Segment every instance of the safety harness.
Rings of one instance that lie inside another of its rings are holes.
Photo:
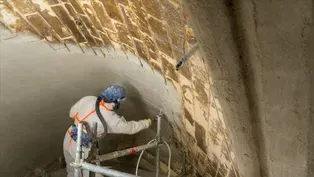
[[[83,131],[82,138],[82,146],[88,148],[89,148],[89,145],[92,140],[93,136],[94,136],[90,130],[90,128],[87,122],[84,121],[80,123],[84,124],[83,125],[86,131],[87,132]],[[71,133],[70,135],[72,139],[76,142],[77,141],[77,137],[78,129],[76,125],[72,125],[71,129]]]
[[[104,118],[101,113],[100,110],[100,106],[101,106],[110,111],[112,111],[108,108],[107,108],[102,100],[104,100],[100,97],[98,97],[95,104],[95,110],[92,111],[80,120],[78,118],[78,114],[75,114],[75,116],[73,118],[79,122],[77,123],[82,123],[83,125],[83,129],[87,131],[83,131],[82,138],[82,146],[88,148],[89,148],[91,142],[92,144],[97,143],[98,140],[104,138],[107,134],[107,125]],[[100,120],[104,128],[104,133],[99,137],[96,136],[98,135],[94,135],[88,123],[83,120],[85,120],[91,115],[95,112]],[[76,126],[75,124],[71,126],[71,130],[69,131],[68,132],[71,137],[74,141],[77,141],[77,132],[78,134],[77,124]]]

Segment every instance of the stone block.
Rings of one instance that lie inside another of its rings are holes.
[[[85,26],[87,25],[83,25],[78,28],[79,30],[80,31],[81,31],[87,42],[89,46],[100,46],[95,40],[89,32],[89,29]]]
[[[182,11],[181,6],[177,6],[173,3],[167,0],[161,0],[162,10],[161,10],[163,15],[162,18],[163,20],[167,22],[167,28],[172,45],[182,49],[183,48],[184,40],[184,24]]]
[[[92,27],[94,26],[90,20],[89,18],[84,15],[80,15],[80,18],[78,18],[82,21],[80,22],[85,24],[84,25],[90,30],[91,35],[98,37],[102,37],[99,35],[99,33],[96,28]],[[100,30],[102,32],[106,32],[101,30]]]
[[[134,40],[135,46],[137,50],[138,56],[142,59],[148,62],[149,62],[147,50],[146,46],[144,45],[142,41]]]
[[[158,45],[160,51],[165,54],[169,56],[170,57],[174,56],[172,54],[172,49],[170,44],[168,40],[167,39],[163,40],[164,39],[159,39],[155,37],[157,45]]]
[[[70,15],[75,19],[78,17],[79,17],[79,15],[74,8],[70,3],[66,3],[65,6]]]
[[[128,6],[129,5],[128,0],[117,0],[117,2],[123,4],[123,5]]]
[[[73,7],[74,7],[77,12],[81,14],[85,14],[80,4],[78,3],[81,1],[73,0],[69,0],[69,1]]]
[[[105,10],[102,3],[101,3],[97,1],[92,1],[92,4],[94,11],[95,9],[96,15],[98,18],[102,26],[111,30],[114,30],[113,24],[112,24],[111,20],[105,11]]]
[[[177,6],[179,6],[181,4],[181,0],[169,0],[169,2],[176,5]]]
[[[182,88],[183,98],[185,101],[192,105],[193,103],[193,98],[194,100],[193,96],[192,91],[190,87],[186,85],[182,85],[180,84]]]
[[[133,44],[132,39],[128,36],[129,34],[127,28],[124,24],[116,23],[115,26],[117,30],[119,39],[119,41],[130,46],[130,47],[134,45]]]
[[[84,11],[85,12],[92,23],[94,27],[91,28],[96,28],[98,30],[103,31],[103,30],[102,26],[98,20],[97,16],[96,18],[94,11],[93,13],[93,7],[87,4],[83,4],[82,7]]]
[[[211,100],[210,95],[209,84],[205,81],[200,79],[199,76],[200,75],[193,75],[192,84],[193,82],[193,88],[195,92],[195,97],[204,107],[209,105]]]
[[[100,35],[102,39],[105,46],[112,44],[111,43],[110,39],[109,38],[107,33],[105,32],[106,33],[102,32],[99,32]]]
[[[156,61],[152,60],[151,63],[152,66],[154,70],[162,74],[163,72],[162,71],[161,64]]]
[[[206,153],[207,151],[207,150],[206,147],[207,149],[206,136],[207,138],[205,128],[201,125],[196,122],[195,123],[195,135],[197,143],[197,144],[202,151]]]
[[[73,35],[78,43],[86,42],[86,40],[85,39],[77,28],[76,25],[64,8],[61,6],[53,6],[52,9],[59,18],[63,23],[63,24],[67,25],[67,26],[71,31]]]
[[[160,4],[158,0],[142,0],[143,5],[145,8],[148,14],[149,14],[157,18],[160,18],[161,16],[160,8]]]
[[[186,61],[183,65],[178,72],[188,79],[188,80],[192,81],[192,74],[190,61]]]
[[[71,34],[68,30],[62,23],[58,18],[55,13],[46,9],[47,10],[40,11],[40,13],[48,23],[60,37],[61,38],[67,38],[71,36]]]
[[[129,52],[134,55],[136,55],[136,49],[135,49],[132,47],[125,44],[121,44],[121,50],[125,52]]]
[[[137,20],[135,16],[135,15],[131,9],[127,8],[125,8],[121,6],[121,10],[124,17],[129,31],[132,36],[138,39],[141,39],[141,32],[139,27],[138,26]]]
[[[151,38],[147,35],[145,35],[143,40],[144,40],[146,46],[147,46],[149,53],[150,57],[155,60],[159,59],[158,58],[157,53],[158,52],[155,44],[152,38]]]
[[[115,0],[102,0],[102,1],[107,12],[109,16],[109,17],[122,23],[123,23],[123,19],[121,13]]]
[[[198,99],[194,99],[194,105],[193,103],[194,107],[195,117],[195,121],[202,125],[207,126],[208,124],[209,116],[209,112],[208,107],[206,104],[205,106],[201,103],[200,102]]]
[[[195,137],[195,126],[194,121],[192,125],[190,122],[188,121],[190,121],[188,117],[187,118],[183,112],[182,117],[184,121],[184,127],[185,125],[184,129],[185,129],[184,131],[188,132],[188,134],[194,137]]]
[[[145,34],[150,34],[148,27],[147,15],[146,11],[140,2],[142,1],[138,0],[133,0],[132,2],[131,0],[131,5],[130,5],[135,15],[136,20],[137,18],[137,24],[138,22],[137,26],[139,26],[142,32],[147,33]]]
[[[184,108],[184,116],[186,120],[187,120],[190,125],[194,126],[195,124],[195,122],[192,116],[192,114],[187,110],[189,109]]]
[[[28,14],[36,12],[36,9],[30,1],[13,0],[12,0],[8,1],[10,2],[9,4],[14,6],[14,8],[18,9],[21,13],[25,15]]]
[[[113,32],[113,31],[106,30],[107,33],[109,38],[112,42],[116,42],[117,43],[119,39],[118,34],[117,32]]]
[[[47,3],[50,5],[54,5],[59,3],[59,1],[57,0],[47,0]],[[63,0],[63,2],[66,1],[67,3],[67,0]]]
[[[46,37],[46,39],[50,42],[54,41],[54,42],[58,41],[58,38],[54,33],[50,25],[47,23],[46,22],[40,14],[36,13],[36,14],[26,16],[26,19],[37,29],[40,34],[39,35]]]
[[[167,33],[164,29],[162,22],[162,21],[159,20],[155,18],[150,17],[148,20],[148,22],[152,31],[156,37],[154,37],[158,39],[161,38],[164,40],[167,40],[168,38]]]
[[[165,75],[172,79],[176,82],[178,82],[178,76],[176,72],[175,67],[171,62],[168,57],[162,54],[161,57],[162,64],[164,72]]]

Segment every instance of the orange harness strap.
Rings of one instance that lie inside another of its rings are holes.
[[[113,110],[108,108],[105,104],[103,100],[102,102],[101,100],[100,105],[108,111],[113,111]]]
[[[85,120],[89,118],[92,114],[96,112],[95,108],[94,110],[93,110],[90,112],[80,120],[78,117],[78,112],[73,116],[73,120],[74,119],[79,123],[80,123]],[[105,101],[101,101],[100,103],[101,107],[105,108],[107,111],[113,111],[107,107],[104,102]],[[68,150],[69,150],[72,143],[72,138],[70,138],[68,146]],[[71,136],[71,133],[69,129],[68,129],[67,133]],[[82,128],[86,130],[86,128],[84,127]]]
[[[78,118],[78,112],[72,117],[76,120],[77,120],[78,123],[80,123],[88,118],[89,118],[90,115],[96,112],[96,110],[94,109],[81,119]],[[100,103],[101,107],[105,108],[107,111],[113,111],[113,110],[108,108],[105,104],[104,101],[101,101]]]
[[[68,152],[70,149],[70,147],[72,143],[72,138],[71,138],[70,139],[68,145]],[[72,134],[70,130],[68,128],[67,133],[69,134],[70,138],[71,136]]]

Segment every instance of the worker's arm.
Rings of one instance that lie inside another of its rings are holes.
[[[107,121],[108,125],[111,129],[113,132],[111,133],[128,134],[135,134],[141,131],[141,130],[149,128],[151,124],[151,120],[149,119],[137,121],[126,121],[124,117],[121,117],[115,113],[113,113],[112,117]]]

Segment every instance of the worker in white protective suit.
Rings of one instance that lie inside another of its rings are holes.
[[[85,122],[91,127],[93,126],[93,123],[97,122],[97,137],[101,137],[105,133],[103,123],[99,117],[99,111],[103,118],[107,128],[107,133],[120,134],[136,134],[142,130],[150,127],[154,119],[148,119],[137,121],[126,121],[125,118],[118,115],[113,111],[119,109],[120,103],[122,101],[126,98],[126,92],[124,88],[118,85],[111,85],[102,92],[98,98],[94,96],[86,96],[81,99],[71,107],[70,112],[70,117],[74,119],[74,125],[68,129],[64,139],[63,146],[65,159],[67,166],[67,177],[74,177],[74,168],[70,166],[70,163],[74,161],[76,152],[76,138],[74,134],[77,133],[77,127],[78,123]],[[83,135],[83,145],[82,147],[84,159],[87,158],[91,149],[91,142],[89,139],[85,140]],[[95,110],[96,104],[95,103],[100,99],[99,110],[97,114],[96,108]],[[89,177],[88,171],[83,171],[83,177]],[[86,135],[86,129],[85,132]]]

